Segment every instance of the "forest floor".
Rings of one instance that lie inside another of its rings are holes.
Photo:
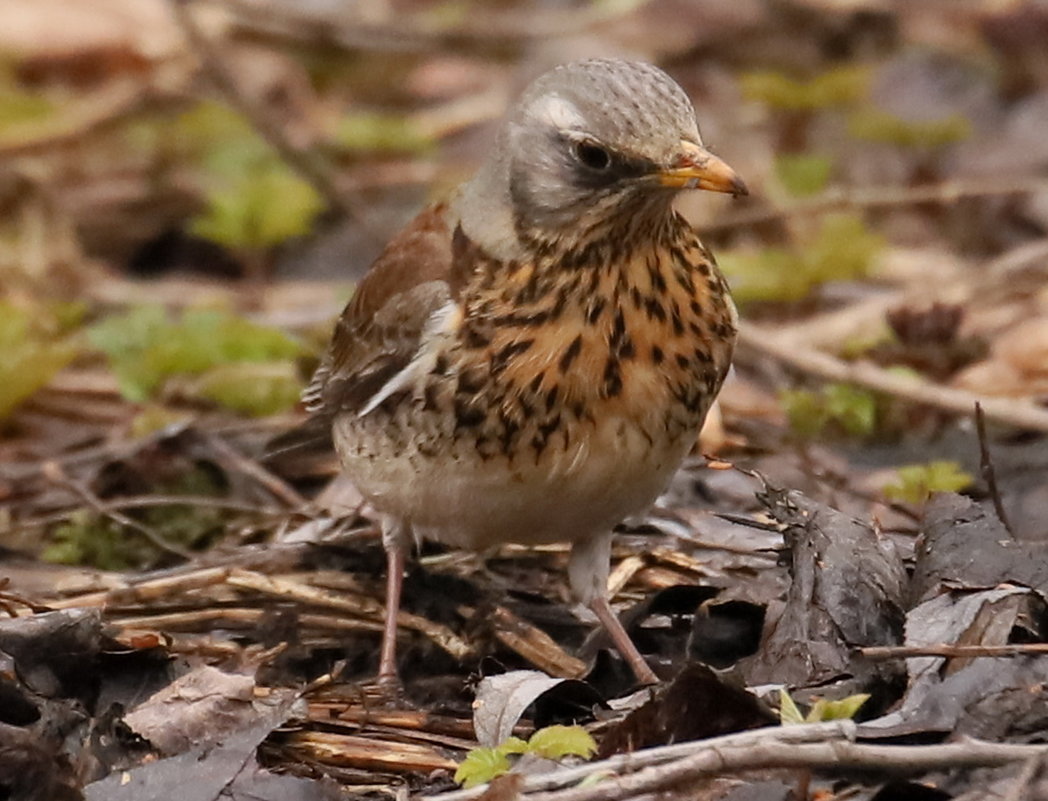
[[[1048,797],[1048,99],[1048,8],[1041,2],[974,0],[689,0],[283,2],[268,0],[7,0],[0,9],[0,678],[0,799],[326,799],[360,797],[603,799],[1015,799]],[[338,473],[331,447],[283,448],[307,418],[297,399],[354,284],[397,228],[472,172],[509,102],[543,69],[578,57],[612,55],[644,59],[664,67],[693,97],[705,143],[746,179],[749,198],[690,193],[680,203],[729,278],[743,319],[734,369],[691,456],[653,510],[618,529],[609,584],[617,610],[663,681],[643,690],[566,592],[567,546],[506,546],[477,555],[424,543],[410,564],[399,631],[404,697],[391,708],[372,694],[383,611],[384,555],[372,512]],[[475,783],[513,767],[490,785],[459,791],[456,775]]]

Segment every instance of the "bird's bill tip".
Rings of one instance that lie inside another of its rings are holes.
[[[682,139],[680,154],[673,165],[659,172],[659,181],[663,186],[680,189],[698,189],[728,193],[737,196],[748,195],[748,189],[740,177],[728,164],[699,145]]]

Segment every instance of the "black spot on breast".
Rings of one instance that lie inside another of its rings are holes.
[[[646,302],[646,311],[649,319],[656,319],[661,322],[665,322],[667,317],[666,312],[662,305],[656,297],[649,297]]]
[[[589,324],[595,324],[600,317],[607,303],[603,297],[598,297],[590,302],[586,312],[586,319]]]
[[[662,349],[658,346],[654,345],[651,350],[651,356],[652,360],[655,365],[659,365],[663,362],[664,358],[664,353]]]
[[[481,391],[485,385],[488,377],[487,371],[484,367],[478,366],[465,369],[459,373],[456,385],[456,393],[460,394],[473,395]]]
[[[696,348],[694,351],[694,357],[697,362],[705,364],[712,363],[713,359],[709,351],[703,348]]]
[[[604,396],[608,398],[615,397],[621,393],[623,384],[622,383],[620,365],[617,359],[613,356],[608,359],[606,364],[603,378],[604,382]]]
[[[635,355],[635,348],[631,337],[627,334],[623,342],[620,343],[617,350],[617,356],[623,360],[633,358]]]
[[[486,418],[485,413],[481,407],[473,404],[468,400],[461,398],[455,398],[454,405],[454,411],[457,428],[470,428],[475,427],[483,423]]]
[[[703,312],[702,307],[696,299],[692,299],[690,303],[690,309],[692,313],[698,316],[702,316]]]
[[[664,293],[667,288],[666,282],[661,270],[658,265],[657,261],[652,260],[647,264],[649,276],[653,290],[658,293]]]
[[[542,384],[545,375],[542,371],[533,378],[529,384],[529,390],[533,393],[538,392]]]
[[[558,368],[561,373],[566,373],[580,353],[582,345],[582,334],[576,336],[576,337],[566,349],[562,355],[558,363]]]
[[[555,385],[546,393],[545,403],[547,411],[551,411],[555,407],[559,392],[559,387]]]
[[[551,435],[561,426],[561,419],[560,415],[555,415],[539,426],[538,431],[543,440],[548,440]]]
[[[508,362],[515,357],[527,351],[534,343],[534,339],[528,339],[524,340],[518,340],[510,343],[491,356],[491,372],[498,373],[505,369]]]
[[[438,390],[436,384],[427,384],[424,390],[423,397],[423,409],[426,411],[433,411],[437,409],[439,405]]]
[[[682,354],[676,354],[675,359],[679,367],[683,369],[688,369],[690,362],[688,357]]]
[[[622,308],[618,308],[615,313],[609,343],[613,349],[621,345],[627,335],[625,318]]]
[[[674,303],[670,316],[673,329],[675,335],[679,336],[684,333],[684,327],[679,307]]]
[[[464,336],[464,342],[467,348],[477,350],[487,347],[490,343],[491,337],[488,332],[483,332],[474,326],[470,326],[466,328]]]

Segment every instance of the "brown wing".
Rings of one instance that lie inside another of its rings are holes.
[[[422,212],[388,244],[372,266],[338,320],[329,348],[302,397],[310,411],[322,414],[359,410],[392,377],[407,366],[418,349],[420,337],[427,319],[451,297],[452,235],[447,224],[447,204],[439,204]]]

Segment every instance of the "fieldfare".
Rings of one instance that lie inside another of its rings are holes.
[[[304,396],[311,411],[331,416],[336,449],[346,472],[380,516],[388,560],[387,613],[379,663],[379,682],[396,685],[396,625],[406,550],[418,536],[473,550],[498,544],[570,542],[569,579],[573,594],[593,610],[642,684],[658,681],[609,606],[607,591],[612,526],[650,506],[688,453],[729,368],[738,319],[727,287],[711,255],[672,204],[681,189],[704,189],[741,195],[747,190],[733,170],[703,147],[692,106],[685,92],[664,72],[648,64],[599,58],[560,66],[534,81],[501,125],[493,148],[480,170],[448,200],[422,211],[381,253],[338,320],[330,346]]]

